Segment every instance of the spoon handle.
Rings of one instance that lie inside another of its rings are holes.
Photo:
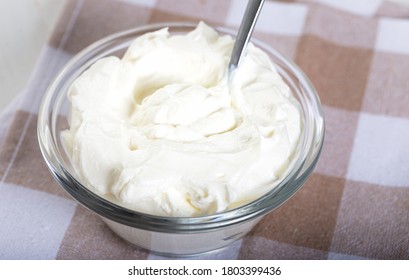
[[[229,64],[229,72],[237,68],[245,52],[245,49],[253,31],[256,22],[262,7],[264,0],[249,0],[241,23],[239,29],[238,33],[233,49],[231,57]]]

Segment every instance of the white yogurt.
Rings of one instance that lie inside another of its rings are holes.
[[[182,217],[205,215],[223,211],[245,204],[261,196],[279,183],[291,166],[303,127],[300,106],[272,64],[267,54],[249,43],[246,55],[228,87],[226,76],[228,63],[234,42],[230,36],[219,36],[217,32],[203,23],[199,23],[196,29],[186,35],[169,35],[167,28],[145,34],[134,41],[122,59],[110,57],[99,60],[73,83],[68,93],[68,98],[71,103],[69,118],[70,129],[62,132],[61,136],[66,150],[84,185],[101,195],[131,209],[156,215]]]

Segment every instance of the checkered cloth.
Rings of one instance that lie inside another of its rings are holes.
[[[265,217],[249,235],[219,253],[202,257],[210,259],[409,259],[409,25],[409,7],[379,0],[322,0],[318,1],[266,1],[256,27],[254,36],[267,42],[295,61],[311,79],[321,97],[326,119],[326,136],[322,155],[315,171],[300,191],[281,207]],[[226,26],[237,29],[247,1],[187,0],[129,0],[115,1],[69,0],[51,37],[43,50],[28,86],[11,108],[1,115],[0,138],[0,259],[156,259],[160,257],[130,246],[119,238],[97,217],[71,199],[52,178],[40,154],[36,136],[37,111],[41,99],[52,78],[73,55],[94,41],[114,32],[154,22],[185,21],[196,22],[202,20],[214,26]]]

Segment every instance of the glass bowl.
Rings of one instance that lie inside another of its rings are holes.
[[[67,90],[74,80],[97,60],[103,57],[114,55],[121,57],[134,39],[145,33],[154,31],[168,26],[170,34],[184,34],[193,30],[197,24],[185,23],[161,23],[136,28],[109,36],[94,43],[73,57],[56,77],[46,92],[39,111],[38,122],[38,138],[41,151],[49,169],[56,181],[78,202],[100,216],[111,229],[129,243],[149,250],[155,253],[170,256],[188,256],[201,254],[223,248],[246,235],[264,216],[281,205],[299,189],[308,178],[316,164],[322,147],[324,134],[324,120],[320,102],[315,90],[309,80],[295,64],[267,44],[255,39],[251,41],[268,54],[282,77],[302,106],[303,130],[298,148],[298,155],[292,168],[281,182],[267,194],[243,206],[224,212],[206,216],[194,217],[170,217],[156,216],[131,210],[111,202],[86,188],[77,176],[63,148],[60,138],[60,132],[68,128],[66,117],[68,109]],[[235,32],[222,28],[216,28],[220,35],[228,34],[234,37]]]

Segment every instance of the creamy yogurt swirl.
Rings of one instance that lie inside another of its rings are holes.
[[[261,196],[278,184],[292,165],[302,130],[302,120],[300,106],[274,67],[267,54],[250,43],[246,55],[228,87],[226,78],[227,66],[234,42],[230,36],[219,36],[215,30],[201,22],[196,29],[185,35],[170,35],[166,28],[143,35],[134,40],[122,59],[115,57],[107,57],[99,60],[74,81],[68,92],[70,104],[68,121],[70,128],[61,133],[64,146],[72,163],[84,184],[90,189],[114,202],[135,210],[155,215],[185,217],[205,215],[223,211],[245,204]]]

